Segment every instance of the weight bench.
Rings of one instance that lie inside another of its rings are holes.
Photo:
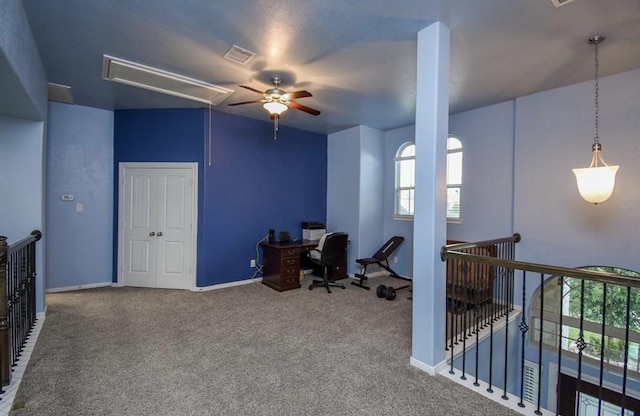
[[[388,258],[400,245],[404,241],[404,237],[400,236],[395,236],[390,239],[370,258],[365,258],[357,259],[356,262],[362,266],[362,273],[353,275],[360,280],[357,282],[350,282],[354,285],[368,290],[371,288],[363,284],[368,278],[366,275],[366,270],[369,265],[375,264],[389,272],[390,276],[404,280],[409,280],[397,274],[389,265]]]

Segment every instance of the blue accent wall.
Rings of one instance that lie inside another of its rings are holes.
[[[211,113],[211,137],[207,131],[209,124],[209,111],[202,109],[176,109],[172,110],[121,110],[115,112],[114,143],[115,180],[114,193],[116,197],[115,213],[117,217],[117,204],[118,162],[198,162],[198,213],[197,286],[201,287],[248,279],[254,275],[249,261],[256,258],[256,244],[271,229],[290,232],[293,238],[302,238],[301,221],[326,221],[327,189],[327,139],[325,135],[280,126],[277,139],[273,140],[273,124],[269,122],[216,112]],[[114,229],[114,250],[117,243],[117,229]]]

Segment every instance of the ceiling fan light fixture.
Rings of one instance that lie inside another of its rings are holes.
[[[280,102],[274,101],[270,101],[272,102],[267,102],[263,104],[263,108],[267,110],[271,115],[275,114],[279,115],[281,114],[288,109],[287,105],[284,104]]]

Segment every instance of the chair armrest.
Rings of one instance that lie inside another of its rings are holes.
[[[313,260],[318,260],[321,258],[322,252],[314,247],[307,252],[307,257]],[[313,254],[312,256],[312,252],[316,252]],[[315,254],[316,253],[318,254]]]

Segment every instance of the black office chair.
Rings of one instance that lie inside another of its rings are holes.
[[[309,287],[309,291],[318,285],[326,288],[328,293],[331,293],[330,287],[340,287],[345,290],[344,284],[338,283],[328,279],[329,268],[334,268],[344,264],[344,257],[348,242],[348,234],[339,232],[327,234],[321,238],[322,246],[317,248],[311,249],[309,253],[309,260],[314,264],[323,268],[323,280],[314,280]]]

